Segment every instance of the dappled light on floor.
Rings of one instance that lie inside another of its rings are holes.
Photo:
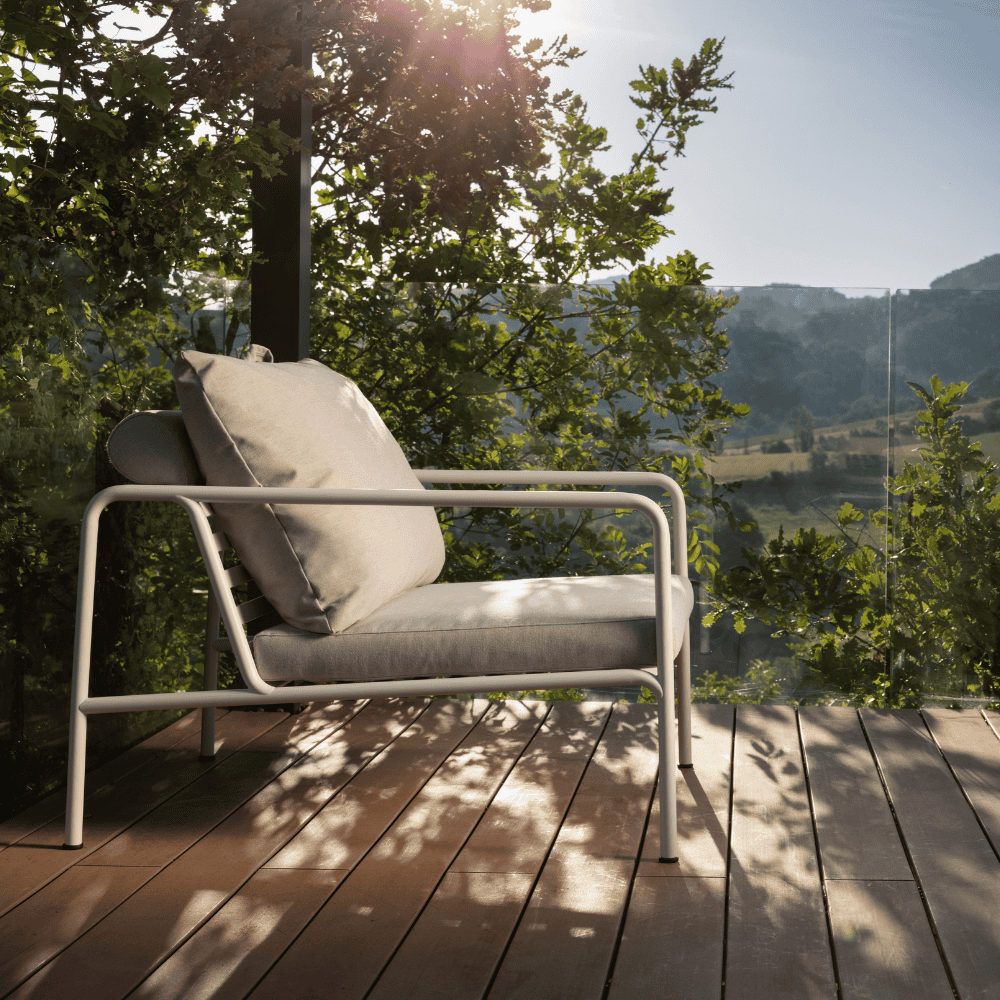
[[[216,762],[197,761],[197,733],[188,725],[174,743],[124,765],[88,797],[84,851],[57,851],[58,809],[50,804],[12,821],[11,846],[0,851],[0,996],[23,1000],[70,996],[77,1000],[288,1000],[332,998],[488,1000],[541,997],[574,1000],[719,1000],[767,996],[776,1000],[837,996],[852,1000],[884,995],[930,1000],[987,996],[1000,960],[1000,868],[994,839],[1000,826],[1000,742],[990,713],[700,705],[694,710],[694,770],[677,770],[679,862],[660,864],[655,707],[633,704],[414,699],[312,707],[302,714],[220,712]]]

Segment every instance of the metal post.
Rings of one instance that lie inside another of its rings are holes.
[[[254,105],[254,125],[264,125],[277,121],[284,133],[300,142],[303,149],[292,152],[281,161],[282,175],[266,179],[255,170],[252,182],[252,208],[253,250],[264,258],[263,263],[254,263],[251,268],[251,336],[253,343],[270,348],[276,362],[298,361],[309,354],[312,101],[298,95],[272,108]],[[304,32],[292,45],[290,64],[311,69],[311,46]],[[310,3],[302,2],[299,14],[300,23],[308,17]]]
[[[895,512],[894,497],[888,487],[895,474],[896,371],[897,357],[897,312],[899,305],[899,290],[894,294],[889,290],[889,316],[887,372],[888,380],[886,460],[886,488],[885,505],[886,521],[884,542],[885,548],[885,605],[887,614],[893,615],[896,584],[896,562],[891,558],[890,543],[894,535],[893,516]],[[887,681],[891,682],[895,651],[891,648],[891,632],[886,644],[883,661]]]
[[[657,675],[661,690],[658,700],[658,735],[660,818],[659,841],[659,861],[663,863],[676,863],[678,859],[677,834],[677,747],[675,693],[675,663],[672,651],[673,617],[670,547],[670,535],[661,511],[659,520],[652,521],[657,624],[656,631]]]

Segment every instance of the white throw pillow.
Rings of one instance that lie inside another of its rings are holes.
[[[399,446],[371,404],[352,381],[310,358],[294,363],[261,363],[187,350],[179,358],[174,376],[186,427],[207,485],[323,488],[422,489]],[[213,504],[226,534],[261,590],[288,624],[317,633],[338,633],[411,588],[434,581],[444,564],[444,544],[433,507]]]

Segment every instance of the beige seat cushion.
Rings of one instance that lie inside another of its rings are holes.
[[[423,489],[394,438],[354,383],[312,359],[292,363],[262,363],[189,351],[181,353],[174,374],[186,429],[208,485],[319,488]],[[212,504],[229,539],[262,592],[286,622],[309,633],[338,633],[400,594],[436,578],[444,562],[443,540],[433,507],[396,508],[356,506]]]
[[[656,663],[654,586],[652,574],[627,576],[554,578],[494,582],[433,584],[406,592],[337,635],[315,635],[282,624],[262,631],[254,640],[253,651],[260,675],[267,681],[304,680],[315,682],[360,681],[441,675],[479,675],[652,665]],[[672,654],[677,655],[694,602],[690,581],[675,575],[671,582],[673,613]]]

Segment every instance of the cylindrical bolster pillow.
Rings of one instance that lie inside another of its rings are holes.
[[[137,484],[164,485],[196,485],[205,483],[186,430],[181,411],[141,411],[129,415],[115,427],[107,441],[107,451],[112,464],[124,476]]]

